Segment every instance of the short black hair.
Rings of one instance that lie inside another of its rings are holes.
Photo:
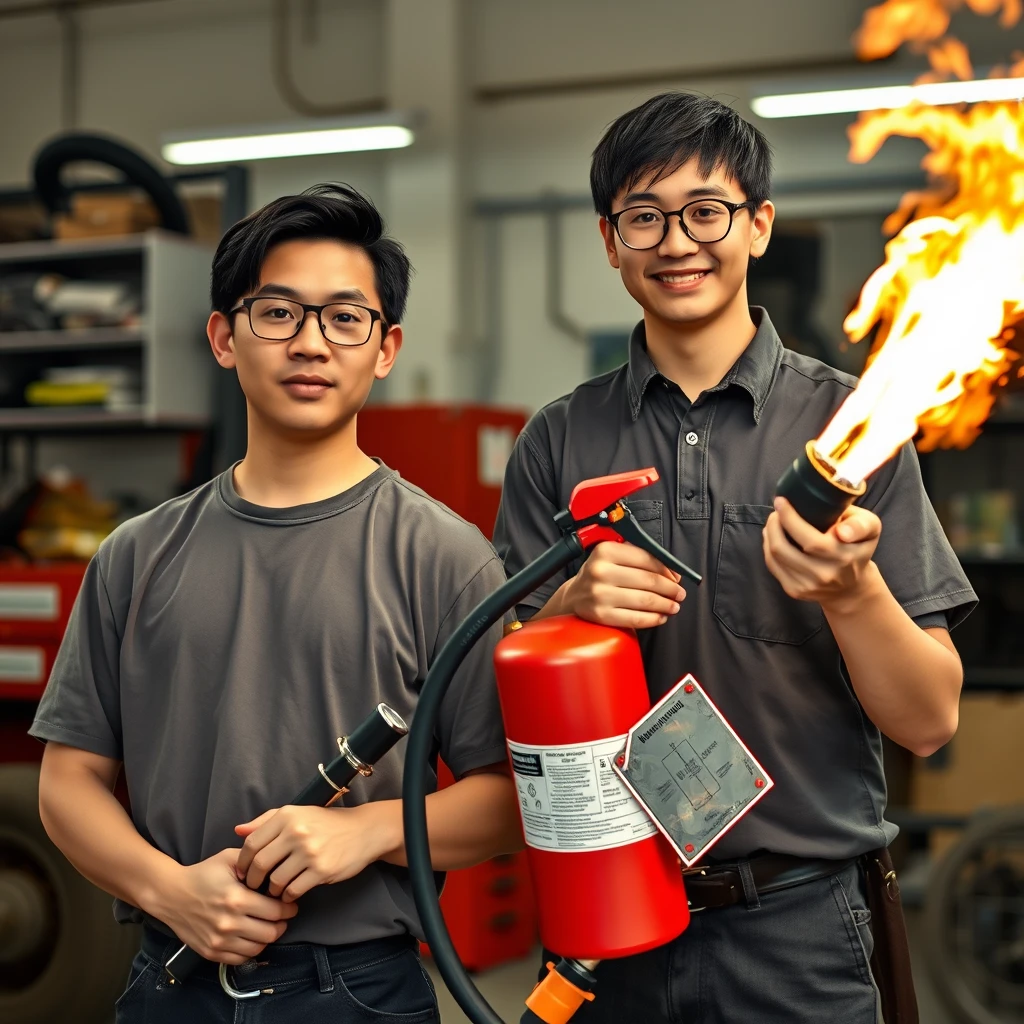
[[[221,239],[213,259],[211,279],[211,308],[226,315],[246,293],[253,291],[258,285],[263,264],[270,249],[279,243],[297,239],[333,239],[357,246],[365,252],[374,266],[376,287],[381,299],[383,317],[389,325],[400,324],[405,311],[412,266],[402,246],[386,234],[386,226],[380,213],[367,197],[347,184],[317,184],[299,194],[278,198],[234,224]]]
[[[763,134],[730,107],[710,97],[688,92],[674,91],[657,95],[619,117],[608,127],[593,153],[590,180],[595,209],[602,216],[610,216],[613,199],[624,189],[630,190],[647,177],[655,180],[672,173],[691,159],[697,157],[699,174],[707,176],[720,166],[739,183],[747,198],[758,207],[770,197],[772,169],[771,148]]]

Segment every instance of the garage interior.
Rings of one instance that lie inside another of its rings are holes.
[[[774,150],[776,222],[769,252],[750,269],[750,302],[767,307],[785,345],[855,375],[864,371],[874,336],[854,343],[843,326],[902,223],[937,210],[919,198],[929,188],[956,202],[956,161],[993,168],[998,187],[962,200],[994,203],[1019,252],[1024,252],[1024,110],[1020,91],[997,101],[1011,127],[1002,143],[923,130],[910,114],[875,147],[857,128],[869,104],[811,116],[775,113],[764,98],[909,85],[937,71],[920,40],[866,59],[867,0],[723,0],[711,6],[670,0],[40,0],[0,0],[0,276],[0,907],[15,907],[0,918],[0,1019],[20,1024],[42,1020],[23,996],[64,951],[58,920],[78,919],[93,962],[60,968],[61,999],[81,998],[75,1024],[108,1024],[136,939],[104,918],[107,897],[69,882],[71,870],[41,833],[31,794],[41,746],[26,735],[87,560],[116,525],[213,478],[245,454],[245,403],[236,379],[211,360],[205,334],[210,259],[223,230],[270,200],[323,181],[347,181],[374,199],[415,265],[402,358],[359,416],[361,446],[491,535],[511,445],[530,416],[586,379],[623,363],[638,307],[610,278],[587,185],[590,153],[605,127],[620,113],[665,89],[697,90],[730,104],[766,134]],[[966,669],[958,733],[928,759],[886,743],[890,817],[902,830],[893,848],[911,939],[921,1020],[927,1024],[1024,1022],[1024,629],[1024,474],[1024,400],[1018,359],[1024,290],[1003,296],[1018,325],[1004,332],[1008,368],[983,386],[953,427],[919,434],[924,484],[981,605],[953,635]],[[525,854],[452,874],[442,905],[459,954],[498,1013],[515,1020],[536,975],[539,949]],[[931,0],[920,7],[948,14],[947,78],[968,59],[975,80],[1024,78],[1024,18],[1014,0]],[[404,148],[172,163],[175,143],[314,126],[390,125],[413,139]],[[434,974],[445,1022],[466,1020]],[[60,885],[20,885],[25,872],[58,872]]]

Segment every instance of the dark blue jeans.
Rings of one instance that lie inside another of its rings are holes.
[[[857,863],[835,875],[757,897],[751,903],[693,913],[689,927],[677,940],[645,953],[601,963],[596,970],[598,982],[595,1002],[583,1004],[571,1024],[850,1024],[879,1024],[878,994],[869,965],[873,945],[865,886]]]
[[[240,991],[260,990],[263,994],[251,1000],[235,1001],[223,992],[217,979],[217,965],[203,963],[183,985],[167,985],[161,966],[180,944],[146,930],[142,948],[134,960],[126,989],[116,1004],[116,1024],[295,1024],[440,1024],[434,989],[420,962],[414,939],[398,936],[349,946],[330,947],[300,944],[267,947],[256,960],[228,970],[232,986]]]

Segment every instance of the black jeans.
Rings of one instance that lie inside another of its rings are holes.
[[[873,945],[864,882],[857,863],[835,875],[757,897],[746,903],[693,913],[690,925],[677,940],[645,953],[601,963],[597,969],[596,1001],[583,1004],[571,1024],[845,1024],[879,1024],[878,996],[869,965]]]
[[[255,960],[229,970],[229,979],[234,988],[243,991],[260,990],[263,994],[250,1000],[235,1001],[220,989],[216,965],[203,963],[183,985],[168,985],[161,966],[180,943],[146,930],[141,951],[136,955],[125,992],[116,1003],[116,1024],[275,1024],[294,1021],[303,1024],[439,1024],[440,1019],[433,987],[420,962],[416,942],[410,937],[391,937],[348,946],[287,945],[267,947]]]

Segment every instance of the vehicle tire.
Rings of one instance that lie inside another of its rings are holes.
[[[127,981],[130,964],[139,942],[138,928],[117,924],[112,914],[112,898],[81,877],[48,838],[38,816],[39,768],[34,764],[0,765],[0,1020],[7,1024],[55,1024],[66,1021],[78,1024],[108,1024],[113,1018],[113,1004]]]
[[[928,882],[925,904],[924,953],[933,982],[948,1008],[964,1024],[1004,1024],[1024,1018],[1024,807],[982,813],[936,865]]]

